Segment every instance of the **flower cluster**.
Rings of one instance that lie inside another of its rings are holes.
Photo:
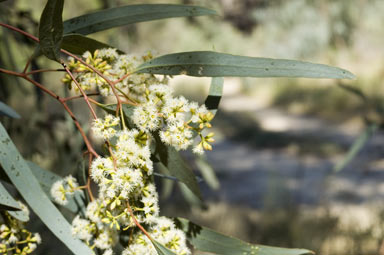
[[[5,211],[0,213],[1,218],[5,224],[0,224],[0,254],[6,254],[23,255],[30,254],[36,249],[37,245],[41,243],[41,236],[37,233],[33,234],[26,229],[25,228],[24,223],[11,216],[7,211]],[[23,204],[19,202],[22,209],[23,213],[29,215],[29,211],[27,207]]]
[[[72,196],[77,191],[79,191],[78,186],[78,184],[75,178],[70,175],[63,179],[64,180],[59,180],[54,183],[51,188],[51,195],[55,200],[58,204],[64,205],[68,203],[68,199],[67,198],[68,196]]]
[[[185,244],[186,243],[185,236],[184,232],[176,228],[173,221],[165,217],[159,217],[156,221],[156,223],[151,226],[148,232],[152,238],[161,243],[176,253],[182,255],[189,254],[189,251]],[[122,255],[139,255],[143,254],[152,255],[158,255],[150,240],[142,233],[137,233],[133,238],[132,244],[123,251]]]
[[[157,254],[151,240],[155,240],[179,255],[187,255],[191,253],[186,245],[186,238],[184,232],[175,228],[173,221],[165,217],[159,216],[158,196],[153,179],[153,162],[151,156],[153,150],[160,142],[179,150],[184,150],[193,145],[193,151],[200,154],[212,148],[210,144],[213,140],[213,133],[205,131],[210,128],[213,115],[204,105],[199,106],[196,102],[191,102],[182,96],[176,97],[172,95],[172,89],[166,84],[167,78],[160,80],[156,76],[147,74],[133,74],[135,68],[144,61],[153,57],[149,54],[142,57],[120,55],[113,49],[101,49],[92,54],[88,52],[83,55],[87,64],[91,65],[109,80],[118,82],[114,85],[118,91],[119,96],[132,103],[130,114],[117,116],[107,115],[102,119],[96,118],[92,125],[92,130],[95,137],[103,139],[108,147],[108,154],[102,157],[95,158],[90,165],[90,177],[98,186],[98,197],[87,205],[85,215],[77,215],[72,223],[72,234],[83,241],[92,248],[98,250],[106,255],[112,254],[115,245],[122,236],[128,237],[127,246],[121,255]],[[109,82],[97,75],[91,68],[71,58],[69,66],[77,75],[77,81],[84,90],[97,89],[103,95],[111,95],[112,91]],[[51,194],[57,202],[62,204],[66,203],[69,195],[73,195],[78,188],[77,182],[70,176],[61,181],[56,183],[52,186]],[[65,76],[64,82],[71,86],[70,77]],[[195,142],[196,137],[201,138]]]
[[[88,51],[82,55],[86,62],[98,71],[105,77],[112,81],[130,74],[119,82],[114,86],[120,91],[130,92],[128,94],[136,101],[140,102],[147,86],[158,83],[160,80],[153,75],[149,74],[139,74],[133,73],[136,67],[142,63],[152,58],[152,54],[150,52],[143,56],[139,56],[122,54],[118,54],[116,49],[103,49],[99,50],[96,50],[93,54]],[[90,68],[78,61],[70,57],[68,65],[71,71],[77,74],[76,80],[85,91],[97,88],[103,96],[112,95],[112,90],[107,82]],[[67,74],[63,79],[63,82],[71,88],[78,89],[71,77]]]

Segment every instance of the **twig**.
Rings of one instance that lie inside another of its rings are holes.
[[[99,157],[99,156],[93,148],[81,126],[77,119],[66,103],[67,102],[63,101],[61,97],[60,97],[52,91],[45,87],[41,84],[34,80],[30,78],[25,74],[12,71],[0,68],[0,73],[3,73],[23,78],[42,90],[43,91],[60,102],[71,117],[82,136],[85,143],[89,152],[95,156],[95,157]]]
[[[84,96],[82,95],[79,95],[75,96],[63,98],[62,99],[64,102],[69,101],[75,99],[81,98]],[[96,96],[101,94],[99,93],[88,93],[87,95],[88,97],[91,96]],[[88,100],[91,101],[91,100],[89,97]]]
[[[83,96],[89,108],[94,119],[97,119],[97,116],[90,103],[87,95],[81,87],[81,86],[71,72],[68,68],[65,63],[62,63],[63,66],[65,70],[71,78],[75,83],[78,88]]]

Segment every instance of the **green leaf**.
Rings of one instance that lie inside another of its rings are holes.
[[[212,167],[207,161],[205,156],[203,155],[197,155],[195,161],[196,165],[200,171],[204,179],[210,188],[217,190],[220,188],[220,184],[218,179],[213,168]]]
[[[129,24],[147,21],[169,18],[191,16],[214,15],[217,13],[213,10],[207,9],[202,7],[185,5],[163,4],[143,4],[139,5],[129,5],[103,10],[73,18],[64,22],[64,33],[77,33],[85,35],[112,28]]]
[[[62,177],[50,171],[43,169],[36,164],[30,161],[26,161],[27,164],[35,177],[39,182],[41,187],[47,196],[53,201],[54,201],[50,194],[50,191],[53,184],[54,183],[63,179]],[[84,202],[85,200],[85,196],[83,191],[76,191],[73,197],[68,198],[68,203],[65,205],[59,205],[76,214],[80,212],[84,213],[86,206]]]
[[[82,55],[84,52],[88,51],[93,52],[98,49],[109,48],[116,48],[114,47],[96,40],[91,38],[89,38],[79,34],[67,34],[69,35],[64,35],[63,40],[61,46],[61,48],[78,55]],[[119,53],[123,54],[123,52],[119,50]]]
[[[206,105],[207,109],[211,111],[214,115],[217,112],[219,104],[220,103],[223,91],[224,81],[223,77],[213,77],[211,82],[208,96],[206,99],[204,104]]]
[[[339,87],[356,96],[361,100],[364,102],[368,101],[366,96],[362,90],[356,87],[351,86],[346,84],[338,84]]]
[[[245,254],[266,255],[290,255],[313,254],[313,252],[305,249],[295,249],[281,248],[247,243],[236,238],[230,237],[214,231],[208,228],[202,227],[186,219],[178,218],[175,221],[177,227],[181,229],[186,233],[188,241],[193,245],[195,249],[206,252],[223,255],[241,255]]]
[[[291,77],[322,78],[353,79],[355,76],[347,70],[324,65],[292,60],[274,59],[261,58],[240,56],[214,52],[208,51],[199,51],[195,52],[187,52],[177,53],[161,56],[144,63],[137,68],[136,72],[156,74],[177,75],[184,74],[192,76],[224,77],[229,76],[252,77]]]
[[[90,255],[94,253],[83,243],[78,239],[74,238],[71,234],[70,225],[58,210],[52,203],[41,187],[28,165],[24,160],[11,140],[3,126],[0,123],[0,163],[3,168],[10,179],[19,192],[32,209],[39,217],[46,226],[76,255]]]
[[[19,114],[17,112],[7,105],[0,101],[0,115],[4,115],[9,117],[18,119],[21,118]]]
[[[186,164],[177,150],[170,146],[167,146],[162,143],[157,133],[155,136],[156,142],[156,152],[161,163],[167,168],[170,175],[176,177],[180,181],[184,183],[194,194],[197,198],[202,199],[199,187],[197,181],[193,172],[190,167]]]
[[[64,0],[48,0],[40,19],[39,30],[39,37],[41,49],[42,53],[47,57],[52,60],[60,62],[60,51],[63,34],[63,25],[62,16]]]
[[[365,128],[365,129],[358,137],[354,142],[350,148],[345,158],[336,165],[333,170],[334,172],[338,172],[345,168],[345,167],[360,151],[376,131],[379,127],[375,124],[372,124]]]
[[[17,201],[12,197],[6,189],[0,181],[0,206],[3,207],[2,209],[8,208],[5,210],[10,210],[14,211],[21,210],[21,208]]]
[[[154,240],[151,240],[158,254],[159,255],[177,255],[174,253],[166,247],[164,246],[160,243]]]
[[[20,206],[18,202],[10,195],[1,182],[0,183],[0,210],[4,210],[8,211],[9,214],[15,218],[23,222],[25,222],[29,220],[29,216],[27,212],[22,211]]]
[[[168,178],[162,178],[161,183],[161,197],[164,199],[166,199],[170,197],[172,193],[174,186],[174,180],[172,180]],[[154,164],[156,165],[156,169],[165,175],[169,176],[169,172],[167,168],[160,162],[161,163]],[[153,173],[156,174],[156,172]]]
[[[177,184],[180,190],[182,195],[185,200],[190,206],[202,209],[207,209],[207,207],[202,200],[195,195],[188,187],[188,186],[181,182],[178,182]]]

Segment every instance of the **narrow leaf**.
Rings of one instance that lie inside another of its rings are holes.
[[[222,95],[223,91],[224,81],[223,77],[213,77],[211,82],[208,96],[205,101],[205,104],[208,110],[209,110],[214,114],[216,114]]]
[[[166,247],[164,246],[160,243],[154,240],[151,240],[158,254],[159,255],[177,255],[174,253]]]
[[[175,177],[182,182],[195,194],[197,198],[202,199],[199,187],[197,181],[193,172],[191,168],[186,164],[177,150],[172,147],[164,145],[159,138],[158,134],[155,135],[156,143],[156,150],[158,157],[160,161],[168,170],[170,174]]]
[[[0,206],[7,207],[8,209],[6,210],[12,210],[14,211],[21,210],[21,208],[18,203],[9,193],[0,181]]]
[[[94,253],[83,243],[78,239],[74,238],[71,234],[70,225],[58,210],[52,203],[48,197],[43,191],[28,165],[24,160],[11,140],[3,126],[0,123],[0,163],[3,168],[14,185],[25,200],[46,226],[76,255],[90,255]]]
[[[198,51],[196,52],[187,52],[177,53],[161,56],[144,63],[137,68],[136,72],[158,74],[175,75],[186,74],[184,75],[203,77],[201,76],[216,77],[234,76],[247,77],[293,77],[316,78],[326,78],[349,79],[353,79],[355,76],[347,70],[320,64],[291,60],[261,58],[240,56],[214,52],[210,51]]]
[[[62,16],[64,0],[48,0],[40,19],[39,30],[39,37],[41,49],[42,53],[47,57],[52,60],[60,62],[60,46],[62,41],[63,31],[63,25]]]
[[[21,118],[19,114],[17,112],[7,105],[0,101],[0,115],[8,116],[9,117],[18,119]]]
[[[62,177],[50,171],[42,169],[41,167],[34,163],[30,161],[26,161],[27,164],[35,177],[39,182],[41,187],[47,196],[53,201],[53,199],[50,194],[50,191],[53,184],[54,183],[63,179]],[[86,206],[84,202],[85,198],[84,192],[77,191],[72,197],[68,198],[68,203],[65,205],[60,205],[63,207],[74,213],[78,213],[80,212],[84,213]]]
[[[333,170],[334,172],[338,172],[345,168],[345,167],[361,150],[367,142],[372,136],[378,128],[377,124],[372,124],[365,128],[365,129],[358,137],[354,142],[350,148],[345,158],[336,165]]]
[[[202,209],[207,209],[207,207],[202,200],[197,197],[184,183],[181,182],[177,183],[177,184],[181,192],[183,197],[185,200],[190,206]]]
[[[142,4],[140,5],[130,5],[113,8],[100,11],[84,15],[70,19],[64,22],[64,33],[77,33],[85,35],[108,29],[115,27],[141,22],[168,18],[179,17],[192,16],[213,15],[217,13],[213,10],[196,6],[165,4]]]
[[[61,46],[61,48],[78,55],[82,55],[84,52],[88,51],[93,52],[98,49],[109,48],[116,48],[114,47],[96,40],[91,38],[89,38],[79,34],[67,34],[69,35],[64,35],[63,40]],[[119,51],[119,53],[124,53],[120,51]]]
[[[359,88],[355,87],[345,84],[338,84],[339,87],[356,96],[364,102],[368,101],[367,100],[367,98],[363,91]]]
[[[166,178],[162,178],[161,183],[161,197],[164,199],[166,199],[170,197],[174,188],[175,184],[174,180]],[[167,168],[160,162],[156,164],[156,169],[165,175],[169,176],[169,172]],[[154,174],[157,174],[155,171]],[[177,180],[176,177],[175,180]],[[173,176],[172,178],[174,178]]]
[[[220,188],[220,184],[218,179],[213,168],[212,167],[207,161],[205,156],[203,155],[197,155],[195,161],[196,165],[200,171],[204,179],[210,188],[217,190]]]
[[[193,223],[187,219],[177,218],[175,222],[178,228],[182,229],[186,233],[188,241],[193,245],[195,249],[206,252],[223,255],[241,255],[245,254],[266,255],[290,255],[313,254],[313,252],[305,249],[295,249],[281,248],[247,243],[236,238],[230,237]]]
[[[0,210],[7,210],[10,215],[19,220],[25,222],[29,220],[29,216],[27,212],[22,211],[20,206],[18,202],[10,195],[1,182],[0,183]]]

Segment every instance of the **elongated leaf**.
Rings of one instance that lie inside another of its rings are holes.
[[[28,165],[21,156],[2,125],[0,123],[0,163],[3,168],[14,185],[32,209],[40,218],[45,225],[75,254],[82,255],[93,254],[93,252],[83,243],[79,239],[75,239],[71,234],[70,225],[58,210],[52,203],[48,197],[43,191]]]
[[[53,201],[53,199],[50,194],[50,191],[53,184],[54,183],[63,179],[63,178],[50,171],[42,169],[41,167],[34,163],[30,161],[26,161],[26,162],[33,174],[39,182],[41,187],[47,196]],[[72,212],[77,213],[81,212],[84,213],[86,206],[84,202],[85,198],[84,192],[77,191],[74,196],[68,198],[68,203],[65,205],[61,205]]]
[[[44,55],[50,59],[60,62],[60,46],[62,41],[63,31],[63,25],[62,16],[64,0],[48,0],[40,19],[39,30],[39,38],[40,42],[41,50]]]
[[[359,88],[355,87],[345,84],[338,84],[339,87],[356,96],[364,102],[368,101],[367,100],[367,98],[363,91]]]
[[[21,210],[21,208],[17,201],[13,198],[5,188],[1,182],[0,183],[0,208],[4,210],[9,210],[16,211]]]
[[[202,199],[199,187],[196,179],[194,174],[191,169],[184,161],[177,150],[172,147],[164,145],[159,138],[158,134],[155,135],[156,143],[156,153],[160,161],[167,169],[170,174],[175,177],[182,182],[195,194],[197,198]]]
[[[151,240],[158,254],[159,255],[177,255],[174,253],[166,247],[164,246],[160,243],[154,240]]]
[[[7,105],[0,101],[0,115],[4,115],[9,117],[19,119],[20,117],[20,116],[17,112]]]
[[[207,161],[205,156],[203,155],[197,155],[195,161],[196,165],[200,171],[204,179],[210,188],[215,189],[213,190],[218,190],[220,186],[219,180],[218,179],[213,168],[212,167]]]
[[[372,124],[365,128],[365,129],[358,137],[354,142],[350,148],[347,154],[344,159],[337,164],[334,168],[334,172],[338,172],[345,168],[346,165],[357,155],[367,142],[372,136],[374,134],[378,127],[376,124]]]
[[[222,95],[223,91],[224,81],[223,77],[213,77],[211,83],[208,96],[205,101],[205,104],[208,110],[209,110],[214,114],[216,114]]]
[[[213,15],[217,13],[213,10],[207,9],[202,7],[182,5],[164,4],[142,4],[140,5],[130,5],[113,8],[100,11],[84,15],[70,19],[64,22],[64,33],[77,33],[85,35],[112,28],[129,24],[147,21],[169,18],[178,17],[192,16]]]
[[[184,183],[181,182],[177,183],[177,184],[181,192],[183,197],[185,200],[190,206],[202,209],[207,209],[207,208],[206,204],[193,193]]]
[[[290,255],[313,254],[313,252],[305,249],[295,249],[281,248],[247,243],[236,238],[230,237],[214,231],[208,228],[202,227],[186,219],[180,218],[176,218],[175,222],[178,228],[182,229],[187,235],[187,240],[198,250],[223,255],[241,255],[245,254],[266,255]]]
[[[165,199],[169,198],[172,193],[175,183],[173,180],[166,178],[162,178],[161,183],[161,196],[164,200]],[[168,176],[169,174],[169,172],[167,168],[160,162],[156,164],[156,169],[162,173]],[[156,174],[156,172],[153,173]]]
[[[79,34],[67,34],[69,35],[64,35],[63,40],[61,46],[61,48],[78,55],[82,55],[84,52],[88,51],[93,52],[98,49],[109,48],[116,48],[109,45],[96,40],[91,38],[89,38]],[[120,51],[120,53],[124,53],[122,52]]]
[[[292,60],[274,59],[249,57],[233,55],[208,51],[199,51],[195,52],[187,52],[177,53],[161,56],[144,63],[137,68],[136,72],[157,74],[176,75],[184,74],[186,75],[202,77],[202,76],[215,77],[237,76],[244,77],[291,77],[322,78],[353,79],[355,76],[349,71],[334,67],[306,62]]]
[[[1,182],[0,183],[0,210],[7,210],[10,215],[19,220],[25,222],[29,220],[29,216],[27,212],[22,211],[20,206],[18,202],[10,195]]]

